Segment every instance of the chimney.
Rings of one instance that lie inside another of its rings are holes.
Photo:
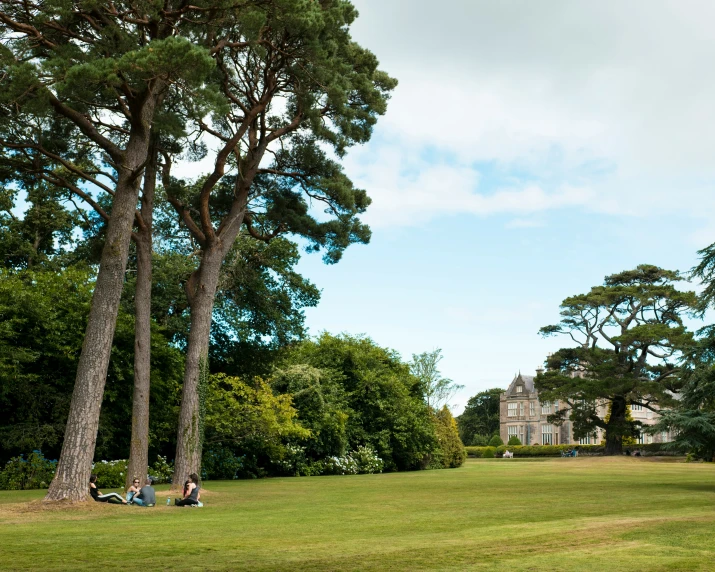
[[[544,373],[545,370],[544,369],[542,366],[540,366],[536,368],[536,372],[537,376],[538,376]]]

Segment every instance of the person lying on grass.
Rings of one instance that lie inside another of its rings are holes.
[[[155,491],[153,487],[153,481],[147,478],[145,484],[134,497],[132,503],[141,506],[145,506],[149,507],[154,506],[156,502]]]
[[[121,497],[118,493],[114,493],[102,494],[98,489],[96,485],[97,477],[96,473],[90,476],[90,493],[93,499],[98,502],[105,502],[113,504],[127,504],[127,501]]]
[[[198,476],[195,472],[189,475],[187,485],[184,489],[184,499],[175,499],[175,506],[190,506],[199,504],[199,491],[200,489]]]
[[[130,504],[134,496],[139,492],[140,486],[140,481],[138,478],[134,478],[132,484],[129,488],[126,493],[126,499]]]

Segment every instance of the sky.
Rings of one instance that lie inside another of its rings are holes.
[[[562,339],[541,339],[538,328],[558,322],[559,303],[568,296],[587,291],[607,275],[647,263],[684,271],[697,263],[697,250],[715,241],[715,75],[711,71],[715,51],[715,3],[690,1],[560,1],[538,2],[353,0],[361,15],[352,28],[353,38],[378,56],[382,68],[400,82],[369,143],[351,151],[344,162],[346,173],[374,200],[364,218],[374,231],[370,245],[351,245],[338,265],[326,266],[318,255],[304,255],[298,269],[323,290],[319,307],[305,311],[311,335],[323,331],[365,334],[409,359],[412,354],[442,348],[441,373],[464,387],[451,402],[457,415],[471,396],[489,387],[506,387],[517,371],[532,375],[548,353],[568,344]]]

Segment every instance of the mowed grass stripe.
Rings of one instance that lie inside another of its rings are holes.
[[[469,460],[463,469],[344,477],[285,478],[254,481],[207,482],[204,509],[181,509],[161,504],[153,509],[98,505],[61,511],[38,509],[37,503],[21,504],[42,497],[42,492],[0,492],[0,526],[3,530],[2,569],[91,569],[308,570],[712,570],[715,554],[709,541],[715,531],[715,467],[709,465],[662,462],[645,459],[578,458],[537,460]],[[159,489],[159,503],[165,500],[167,492]]]

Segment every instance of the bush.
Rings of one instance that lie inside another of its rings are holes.
[[[369,444],[364,446],[359,446],[356,450],[352,452],[351,456],[358,465],[358,472],[362,474],[366,474],[381,473],[384,466],[382,459],[378,457],[376,452]]]
[[[603,455],[605,449],[605,445],[580,445],[569,444],[565,445],[502,445],[495,448],[495,455],[500,458],[507,449],[514,454],[515,457],[559,457],[563,451],[577,449],[579,455]],[[673,453],[663,448],[663,444],[655,443],[628,447],[632,450],[639,449],[644,456],[661,455],[672,455]],[[469,457],[478,458],[484,457],[484,452],[488,447],[471,447],[465,447],[466,452]]]
[[[509,439],[507,445],[512,446],[518,446],[522,445],[521,441],[519,439],[516,435],[512,435]]]
[[[41,451],[35,450],[25,459],[23,455],[11,458],[0,473],[0,490],[19,490],[40,489],[47,488],[53,477],[56,469],[57,461],[45,459]]]
[[[359,467],[357,463],[350,454],[339,457],[335,456],[327,458],[323,460],[323,474],[328,475],[341,475],[358,474],[359,471]]]
[[[495,447],[489,446],[483,448],[482,457],[483,458],[494,458],[496,450]]]
[[[485,435],[477,434],[475,434],[472,438],[470,445],[473,446],[487,446],[489,442],[489,437]]]
[[[238,473],[242,467],[242,458],[237,456],[233,451],[219,444],[213,446],[202,453],[201,479],[210,480],[219,480],[236,479]]]
[[[174,470],[174,465],[167,462],[167,458],[158,454],[156,462],[150,467],[150,474],[155,483],[171,483]]]
[[[125,484],[125,475],[127,471],[127,460],[121,460],[107,461],[103,460],[93,464],[92,469],[92,473],[97,475],[96,485],[98,489],[109,488],[123,488]]]
[[[488,444],[491,447],[496,447],[500,446],[504,444],[502,439],[497,435],[493,435],[495,436],[492,436]]]
[[[440,410],[435,413],[433,419],[437,440],[439,447],[433,454],[428,465],[429,468],[437,469],[442,468],[454,468],[462,466],[466,457],[463,444],[459,436],[457,425],[448,408],[445,406]]]

